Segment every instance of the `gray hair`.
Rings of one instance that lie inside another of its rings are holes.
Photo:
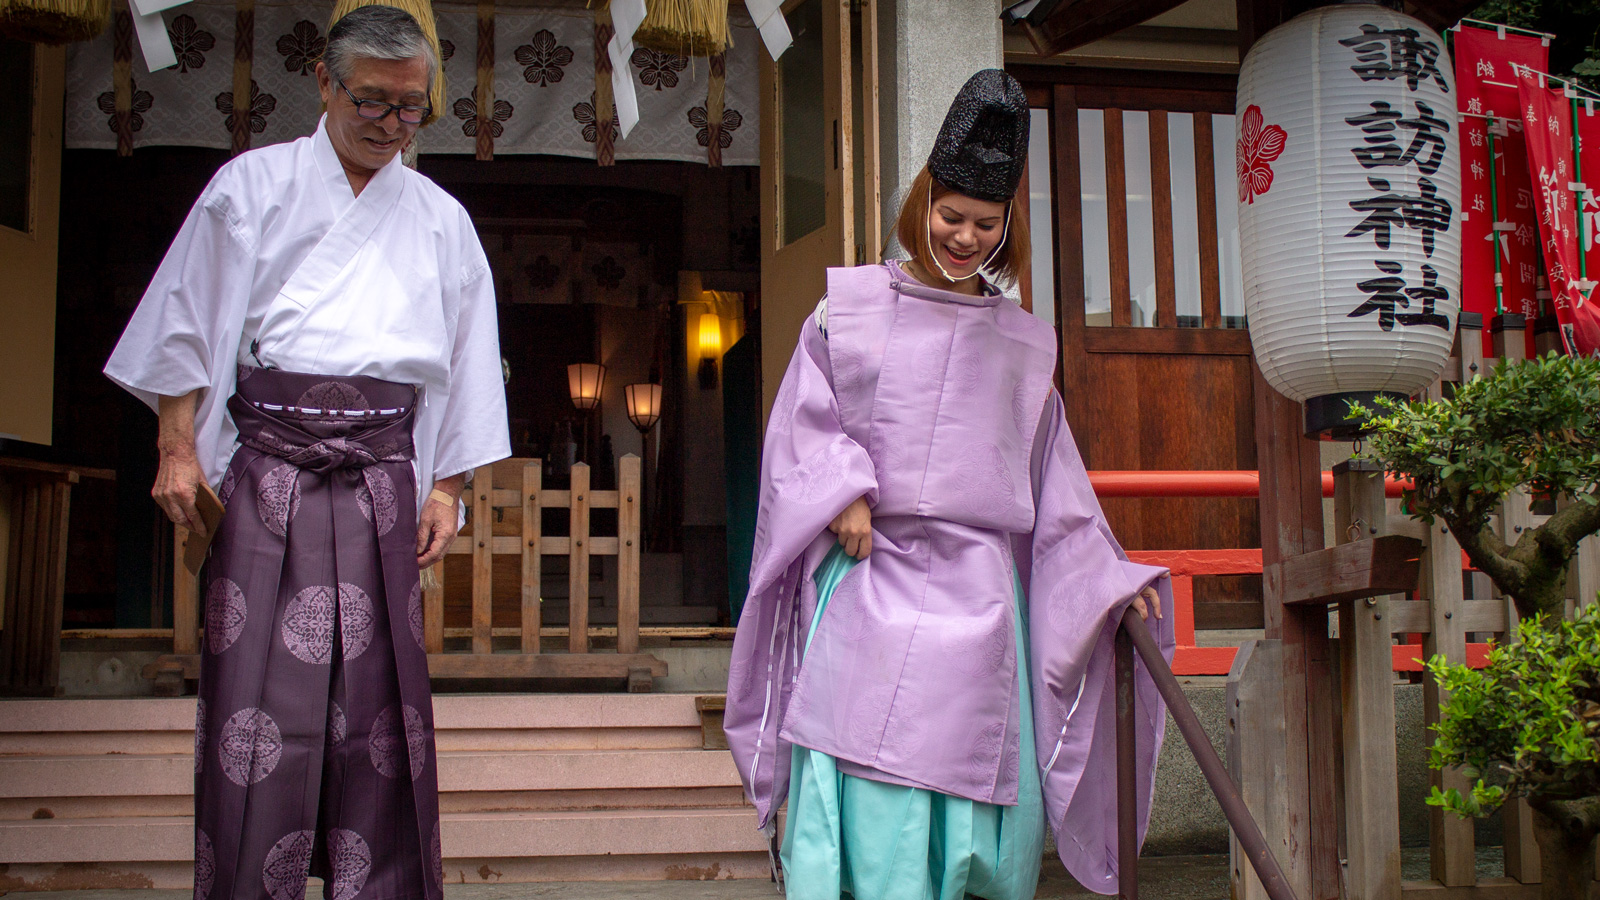
[[[342,81],[350,77],[352,65],[356,59],[407,60],[422,57],[427,61],[429,94],[440,66],[432,44],[413,15],[395,7],[384,5],[361,6],[339,19],[330,29],[322,60],[335,79]]]

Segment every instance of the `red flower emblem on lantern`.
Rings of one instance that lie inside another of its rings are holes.
[[[1259,106],[1251,104],[1245,112],[1236,146],[1236,158],[1239,199],[1241,203],[1253,203],[1254,197],[1266,193],[1271,187],[1274,175],[1270,162],[1278,159],[1286,146],[1287,134],[1281,126],[1264,124],[1264,118]]]

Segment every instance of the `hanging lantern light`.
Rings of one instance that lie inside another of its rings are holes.
[[[568,366],[569,386],[569,394],[575,407],[581,410],[593,410],[600,400],[605,370],[604,365],[591,363],[577,363]]]
[[[662,391],[662,385],[655,383],[636,383],[624,386],[625,399],[628,418],[642,434],[647,434],[659,420]]]
[[[1244,298],[1254,353],[1264,376],[1277,391],[1306,404],[1307,433],[1327,438],[1353,438],[1358,427],[1346,419],[1350,400],[1370,402],[1377,394],[1414,395],[1436,380],[1450,352],[1460,305],[1460,173],[1452,70],[1444,40],[1421,21],[1376,4],[1350,3],[1310,11],[1269,32],[1252,47],[1240,70],[1236,117],[1239,221]]]

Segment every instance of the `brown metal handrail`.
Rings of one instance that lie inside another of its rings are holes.
[[[1136,691],[1134,685],[1134,652],[1142,659],[1226,817],[1228,822],[1271,900],[1298,900],[1270,848],[1167,663],[1136,610],[1130,607],[1125,613],[1114,643],[1117,711],[1119,895],[1124,900],[1138,900],[1137,778],[1135,752]]]

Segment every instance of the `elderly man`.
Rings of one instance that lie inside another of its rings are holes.
[[[158,409],[160,466],[152,496],[175,522],[203,531],[195,499],[202,482],[214,484],[227,507],[204,572],[205,633],[196,734],[196,898],[300,900],[309,871],[322,876],[329,900],[437,900],[442,897],[436,763],[418,570],[439,560],[454,536],[465,472],[510,453],[491,274],[469,217],[457,201],[396,158],[428,114],[428,89],[439,63],[414,18],[392,7],[368,6],[350,13],[333,27],[316,77],[327,112],[313,136],[245,153],[223,167],[196,202],[105,369],[110,377]]]

